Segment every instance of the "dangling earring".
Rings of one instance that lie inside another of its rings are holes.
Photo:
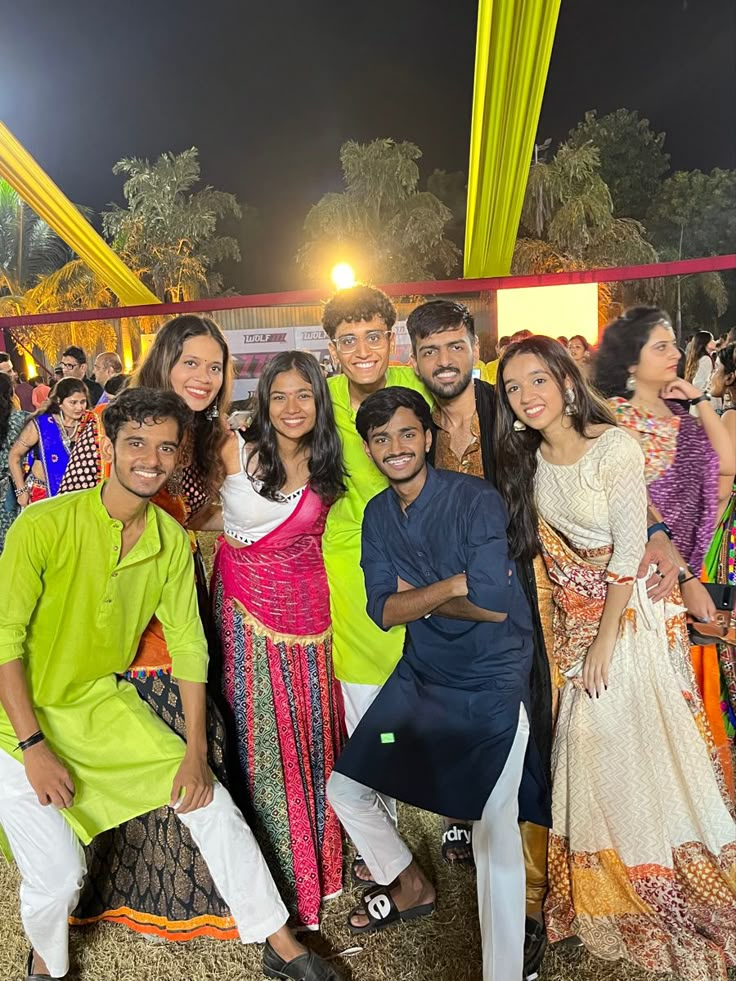
[[[205,417],[209,420],[213,420],[219,417],[219,410],[217,404],[213,402],[207,409],[205,412]]]
[[[515,419],[513,426],[513,430],[517,432],[523,431],[527,429],[526,425],[519,419]]]
[[[626,390],[629,392],[634,392],[636,385],[636,380],[634,375],[630,374],[627,379],[626,384]]]
[[[577,410],[575,404],[576,396],[573,388],[566,388],[564,394],[565,407],[564,411],[565,415],[570,416],[575,415]]]

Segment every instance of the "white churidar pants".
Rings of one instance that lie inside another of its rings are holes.
[[[522,978],[525,922],[525,871],[522,844],[518,821],[518,797],[529,734],[529,724],[525,708],[521,704],[517,730],[507,761],[478,821],[473,824],[473,848],[477,872],[477,889],[483,953],[483,981],[518,981]],[[378,800],[376,792],[337,772],[333,772],[328,783],[328,799],[362,856],[377,884],[388,885],[412,862],[412,855]]]
[[[86,871],[84,853],[80,842],[60,813],[52,806],[42,806],[28,780],[23,765],[6,753],[0,750],[0,820],[22,877],[20,892],[21,917],[28,940],[46,963],[52,977],[63,977],[68,971],[68,917],[76,906]],[[230,909],[243,943],[262,942],[287,922],[288,914],[253,835],[228,793],[221,785],[215,783],[213,801],[206,807],[178,817],[190,832],[220,893]]]
[[[349,738],[352,734],[381,690],[382,685],[369,685],[344,682],[340,682],[344,706],[346,731]],[[398,824],[397,807],[396,800],[388,796],[379,794],[378,797],[394,824]]]

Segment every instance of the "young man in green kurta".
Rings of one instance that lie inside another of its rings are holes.
[[[0,613],[0,823],[22,875],[21,916],[31,947],[26,978],[63,977],[68,969],[68,916],[76,904],[85,873],[83,847],[98,833],[168,803],[187,826],[235,920],[243,943],[267,940],[263,967],[268,976],[338,981],[339,976],[320,959],[297,944],[285,924],[288,916],[253,836],[225,790],[214,781],[207,764],[205,724],[206,641],[197,608],[191,551],[187,536],[177,522],[149,501],[174,473],[179,445],[192,414],[174,393],[137,389],[124,393],[106,412],[102,454],[113,464],[110,479],[96,488],[34,504],[15,522],[0,561],[0,580],[6,587]],[[162,622],[188,725],[185,744],[119,676],[131,665],[142,632],[154,615]]]
[[[339,498],[330,510],[323,540],[323,551],[330,589],[333,636],[333,657],[335,673],[341,684],[348,735],[352,733],[398,662],[403,650],[405,628],[396,627],[387,632],[378,629],[366,612],[367,599],[361,566],[361,530],[364,510],[369,500],[388,486],[387,480],[367,457],[354,424],[357,410],[368,395],[385,387],[399,385],[415,389],[426,395],[424,387],[410,367],[389,366],[393,327],[397,318],[396,310],[386,294],[370,286],[361,285],[336,293],[324,308],[323,326],[330,339],[330,353],[342,372],[328,380],[336,421],[342,441],[347,477],[347,492]],[[368,873],[359,859],[353,870],[360,878]],[[395,818],[395,801],[383,799],[389,811]]]

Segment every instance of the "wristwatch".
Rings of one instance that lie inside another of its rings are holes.
[[[663,532],[671,541],[673,538],[673,533],[669,526],[664,521],[660,521],[650,526],[647,531],[648,539],[649,541],[656,532]]]

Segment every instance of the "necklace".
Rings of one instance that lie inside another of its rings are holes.
[[[54,416],[61,436],[62,442],[67,452],[71,451],[81,422],[73,423],[71,427],[67,427],[63,421],[63,417]]]

